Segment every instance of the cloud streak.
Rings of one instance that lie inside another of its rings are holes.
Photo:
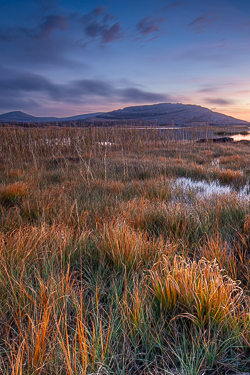
[[[66,17],[59,15],[55,14],[51,14],[43,18],[42,22],[37,26],[32,28],[24,26],[18,27],[11,27],[0,30],[0,41],[20,43],[23,39],[32,41],[33,40],[38,41],[36,40],[41,40],[50,39],[50,38],[56,30],[65,31],[69,28],[69,21]]]
[[[166,20],[166,18],[154,17],[149,16],[142,19],[137,23],[136,28],[135,30],[138,36],[135,40],[135,41],[142,40],[148,42],[150,42],[158,38],[162,32],[162,25]]]
[[[58,103],[69,103],[80,104],[86,102],[89,98],[96,99],[109,99],[114,102],[135,103],[140,103],[163,102],[170,99],[170,96],[158,93],[151,92],[133,87],[120,87],[115,84],[105,81],[93,79],[74,80],[63,84],[57,84],[46,78],[41,75],[28,73],[19,73],[10,78],[6,78],[3,73],[0,76],[0,96],[1,110],[6,109],[7,103],[12,103],[12,110],[19,102],[23,109],[29,104],[33,107],[38,105],[40,99],[47,101],[51,101]],[[31,94],[33,99],[31,101]]]
[[[12,36],[11,33],[7,32],[9,31],[3,30],[1,31],[0,29],[0,42],[10,42],[12,40]]]
[[[122,90],[121,89],[120,94],[122,99],[126,102],[144,103],[149,102],[161,102],[168,101],[170,100],[170,96],[163,94],[154,93],[145,91],[135,88],[126,88]]]
[[[117,18],[106,12],[104,8],[100,6],[100,7],[96,8],[89,13],[84,15],[81,19],[81,23],[84,34],[83,45],[84,46],[94,42],[98,42],[102,46],[108,43],[114,42],[122,37],[122,28],[120,22],[113,22]]]
[[[164,9],[161,10],[165,11],[169,11],[176,8],[182,7],[184,5],[183,1],[178,1],[173,3],[172,3],[162,8]]]
[[[35,0],[35,1],[42,10],[46,11],[54,8],[58,5],[59,1],[57,0]]]
[[[225,106],[234,104],[233,101],[220,98],[205,98],[204,100],[208,103],[210,104],[217,105]]]
[[[45,39],[49,38],[56,30],[66,31],[68,27],[68,19],[65,17],[58,15],[50,15],[45,18],[44,22],[40,25],[40,29],[38,33],[36,34],[39,39]]]
[[[144,18],[138,22],[137,27],[138,32],[143,36],[147,36],[150,34],[158,32],[160,29],[160,25],[167,19],[163,18],[157,18],[148,17]]]
[[[207,28],[208,28],[216,21],[216,17],[210,14],[211,13],[205,13],[207,14],[203,14],[194,20],[190,23],[189,23],[188,27],[192,28],[194,32],[198,34],[201,33],[205,32]]]

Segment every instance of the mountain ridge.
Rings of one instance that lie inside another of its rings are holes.
[[[138,122],[148,125],[156,122],[159,125],[169,125],[171,124],[180,126],[211,125],[246,125],[250,123],[248,121],[242,120],[213,111],[205,107],[194,105],[178,103],[159,103],[159,104],[136,106],[129,106],[122,109],[115,110],[108,112],[100,112],[84,114],[68,117],[61,118],[55,117],[38,117],[19,111],[8,112],[0,115],[0,123],[38,123],[55,122],[78,121],[83,120],[87,122],[92,122],[105,124],[109,123]]]
[[[23,122],[33,123],[31,122],[38,123],[52,122],[69,121],[82,120],[102,114],[102,112],[98,112],[92,113],[73,116],[60,118],[58,117],[49,116],[41,117],[34,116],[21,111],[12,111],[0,115],[0,123],[3,122],[9,123],[12,122],[16,122],[20,123]]]
[[[167,103],[160,103],[160,104],[126,107],[123,109],[116,110],[97,116],[100,120],[122,120],[135,120],[147,122],[151,122],[156,120],[159,125],[173,123],[176,125],[183,125],[181,126],[194,125],[204,123],[219,125],[232,125],[249,124],[249,121],[242,120],[213,111],[205,107],[194,105],[178,103],[177,104]]]

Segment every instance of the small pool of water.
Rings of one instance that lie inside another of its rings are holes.
[[[48,145],[52,145],[56,146],[60,145],[63,146],[67,146],[71,145],[71,138],[69,137],[67,138],[55,138],[51,139],[47,138],[44,139],[44,143]]]
[[[122,129],[137,130],[175,130],[184,129],[188,129],[191,127],[177,127],[179,126],[172,127],[168,127],[164,126],[160,127],[159,125],[159,127],[153,126],[154,127],[146,126],[142,127],[144,126],[140,127],[127,127]]]
[[[176,179],[175,184],[176,187],[181,187],[186,190],[190,189],[194,189],[196,192],[198,196],[203,197],[210,196],[214,194],[219,195],[226,195],[234,193],[238,196],[246,199],[250,199],[250,185],[248,184],[236,191],[234,188],[228,185],[223,186],[219,184],[219,182],[214,181],[210,183],[204,180],[200,181],[195,181],[190,178],[181,177]]]
[[[116,145],[116,143],[112,143],[107,141],[102,141],[97,143],[99,144],[97,145],[104,146],[111,146]]]
[[[236,134],[230,137],[231,139],[232,137],[234,141],[236,141],[246,140],[250,141],[250,133],[246,135],[238,134]]]

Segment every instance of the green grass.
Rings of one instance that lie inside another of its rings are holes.
[[[250,371],[250,277],[249,238],[250,222],[250,202],[234,193],[224,196],[199,196],[194,188],[186,189],[173,183],[177,177],[189,177],[195,180],[217,181],[237,189],[249,181],[249,164],[250,150],[248,145],[220,144],[199,144],[193,129],[194,139],[189,142],[173,139],[171,132],[143,131],[113,128],[46,128],[40,129],[0,128],[0,373],[7,375],[55,374],[64,375],[92,374],[145,375],[179,374],[183,375],[222,374]],[[99,143],[106,141],[111,143],[111,147]]]
[[[236,126],[235,130],[231,131],[225,130],[227,129],[219,130],[215,131],[214,134],[221,136],[230,136],[238,134],[243,135],[248,135],[249,133],[248,129],[245,129],[239,126],[238,129]]]

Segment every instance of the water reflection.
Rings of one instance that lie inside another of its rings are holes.
[[[130,130],[174,130],[185,129],[189,129],[192,127],[177,127],[179,126],[172,127],[160,126],[162,127],[150,126],[145,126],[137,127],[139,126],[135,126],[133,127],[129,127],[123,128],[121,129]]]
[[[195,190],[198,196],[203,197],[210,196],[214,194],[220,195],[237,194],[237,196],[246,199],[250,199],[250,187],[249,183],[240,189],[236,191],[232,186],[226,185],[221,186],[218,181],[208,182],[204,180],[200,181],[195,181],[190,178],[181,177],[176,179],[175,184],[176,187],[180,187],[186,190]]]
[[[232,136],[229,138],[233,138],[234,141],[238,141],[245,140],[250,141],[250,133],[246,135],[238,134]]]

